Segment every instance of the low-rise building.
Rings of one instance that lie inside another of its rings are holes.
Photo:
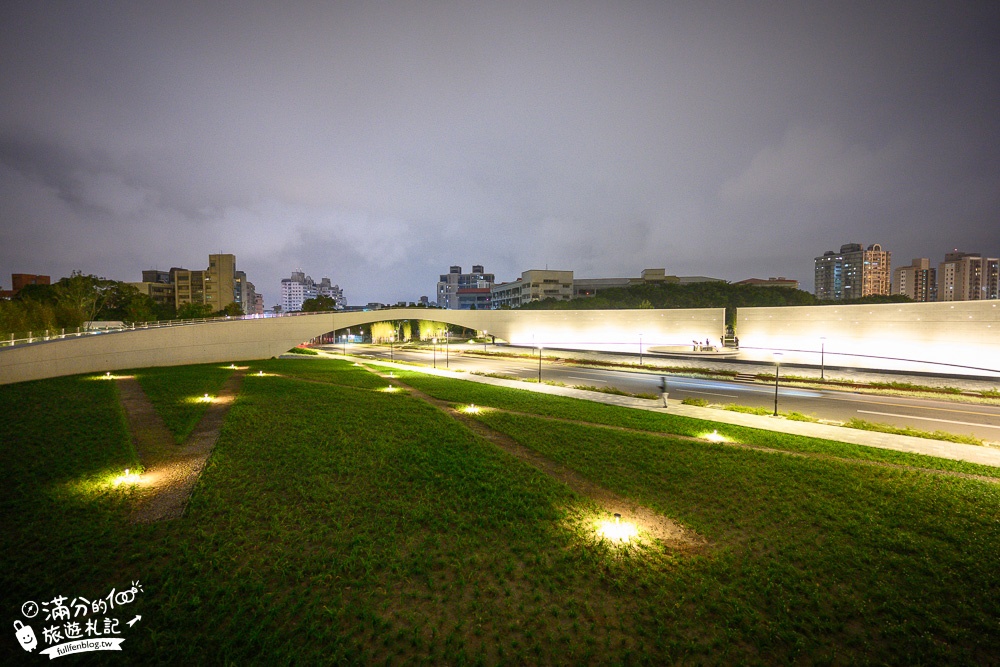
[[[12,288],[9,290],[0,290],[0,298],[12,298],[27,285],[50,285],[51,281],[50,276],[46,275],[16,273],[11,274],[12,282]]]
[[[792,279],[788,279],[784,277],[770,277],[766,279],[751,278],[736,282],[735,285],[747,285],[759,287],[779,287],[799,289],[799,281]]]
[[[551,298],[558,300],[570,300],[573,296],[573,271],[549,270],[530,270],[522,273],[521,277],[510,283],[494,284],[491,289],[491,309],[514,308],[519,307],[529,302]]]

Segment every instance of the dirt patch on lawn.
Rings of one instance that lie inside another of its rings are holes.
[[[242,383],[244,372],[236,371],[224,384],[189,437],[180,445],[176,444],[173,436],[135,378],[119,378],[118,383],[120,400],[125,412],[136,452],[145,469],[137,486],[136,499],[130,518],[134,523],[145,523],[182,517],[194,486],[218,438],[225,417]]]

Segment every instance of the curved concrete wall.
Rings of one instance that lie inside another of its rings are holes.
[[[645,346],[687,344],[693,339],[718,338],[724,326],[724,309],[541,311],[472,311],[389,309],[369,312],[319,314],[256,319],[237,319],[179,326],[99,334],[0,349],[0,384],[68,375],[157,366],[240,361],[274,357],[301,343],[324,333],[384,320],[431,319],[487,332],[513,344],[600,348],[607,349],[636,340],[641,333]]]
[[[822,353],[826,364],[866,368],[988,376],[1000,375],[1000,300],[935,303],[753,308],[740,308],[737,315],[737,330],[743,355],[771,359],[770,350],[783,350],[782,360],[820,365]]]

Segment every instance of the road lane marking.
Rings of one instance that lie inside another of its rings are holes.
[[[687,393],[691,393],[702,394],[732,398],[739,398],[735,395],[722,394],[713,392],[708,392],[700,391],[685,389],[684,392]]]
[[[597,379],[590,377],[584,377],[568,375],[569,376],[565,376],[570,379],[574,379],[590,381],[606,382],[605,380]]]
[[[942,419],[915,416],[913,415],[904,415],[891,413],[861,410],[857,410],[858,413],[870,414],[908,419],[914,419],[952,424],[999,429],[1000,425],[994,425]]]
[[[995,413],[973,411],[969,410],[960,410],[949,408],[944,408],[911,404],[874,401],[853,398],[832,396],[827,397],[835,400],[859,402],[874,405],[883,405],[895,407],[907,407],[915,409],[958,413],[959,414],[967,414],[986,417],[998,417],[999,415]],[[915,399],[919,401],[924,399]]]

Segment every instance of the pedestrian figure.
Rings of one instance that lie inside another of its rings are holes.
[[[739,339],[738,337],[734,337],[734,339],[735,345],[738,350],[739,347]]]
[[[661,375],[661,380],[659,385],[662,402],[664,408],[667,408],[667,398],[668,394],[666,377]]]

